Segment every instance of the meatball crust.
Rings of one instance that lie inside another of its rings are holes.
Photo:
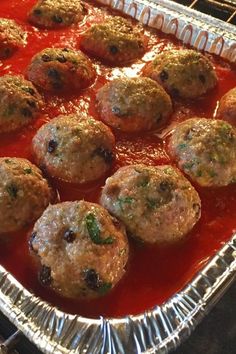
[[[43,177],[40,170],[28,160],[21,158],[0,158],[0,196],[1,194],[0,203],[0,233],[14,232],[18,231],[40,217],[44,210],[48,205],[51,200],[53,195],[52,191],[47,182]]]
[[[51,28],[57,28],[69,26],[77,23],[82,20],[86,12],[84,7],[79,0],[39,0],[33,7],[30,11],[28,15],[28,20],[35,25],[40,27]]]
[[[31,82],[26,80],[20,75],[5,75],[0,78],[0,132],[8,132],[16,130],[31,123],[38,115],[41,107],[43,103],[42,98],[36,89]]]
[[[236,182],[236,133],[232,126],[228,123],[223,121],[203,118],[191,118],[177,125],[173,132],[169,142],[169,151],[178,164],[179,168],[201,186],[207,187],[214,186],[224,186]]]
[[[5,59],[9,57],[19,48],[24,46],[25,44],[26,38],[26,34],[25,32],[20,25],[19,25],[13,20],[12,19],[0,18],[0,59]]]
[[[236,87],[229,91],[220,99],[217,113],[217,117],[219,117],[227,121],[233,125],[234,126],[236,126]]]
[[[104,175],[110,168],[115,158],[114,149],[115,143],[115,139],[110,129],[101,122],[89,117],[82,117],[75,114],[65,116],[60,116],[51,120],[51,121],[40,128],[33,139],[33,150],[37,164],[43,167],[49,175],[69,182],[78,183],[82,183],[98,179]]]
[[[173,243],[184,238],[186,234],[190,231],[199,219],[201,212],[201,202],[198,194],[188,180],[176,169],[169,165],[161,166],[131,165],[120,168],[114,175],[107,179],[101,195],[101,204],[112,214],[122,221],[132,236],[145,242],[158,244],[165,243]]]
[[[66,297],[77,298],[81,297],[94,298],[104,294],[114,287],[124,274],[129,252],[128,243],[124,227],[116,220],[112,218],[106,210],[97,204],[91,203],[84,201],[76,201],[74,202],[65,202],[48,207],[41,217],[36,223],[34,227],[30,242],[30,248],[39,256],[42,266],[39,278],[44,285],[49,285]]]
[[[145,42],[141,27],[139,26],[133,26],[131,22],[119,16],[115,16],[105,19],[102,23],[94,24],[82,34],[81,41],[81,48],[91,54],[112,64],[117,64],[121,65],[134,60],[142,56],[145,51]]]
[[[204,94],[215,86],[217,82],[217,78],[213,67],[209,59],[204,56],[200,53],[193,50],[185,49],[180,50],[170,50],[164,51],[156,56],[156,58],[145,66],[143,71],[143,75],[151,78],[156,81],[173,96],[178,96],[184,98],[196,98]]]
[[[47,91],[78,90],[86,88],[91,85],[95,78],[95,70],[90,60],[80,51],[75,51],[65,48],[64,49],[58,48],[47,48],[36,54],[32,59],[27,71],[28,77],[35,85]]]
[[[104,122],[113,127],[126,132],[136,132],[159,129],[164,125],[172,111],[172,104],[169,95],[154,81],[148,78],[143,77],[137,78],[124,78],[117,78],[103,86],[97,93],[98,109],[100,110],[101,118]]]

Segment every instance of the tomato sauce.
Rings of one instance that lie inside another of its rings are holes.
[[[125,276],[110,294],[96,300],[85,301],[66,299],[41,285],[38,280],[36,266],[28,250],[28,235],[31,230],[25,230],[16,234],[2,237],[0,241],[0,263],[20,281],[25,287],[44,300],[64,311],[94,318],[101,316],[118,317],[130,314],[137,314],[143,311],[163,302],[186,285],[206,263],[231,237],[236,228],[236,185],[216,189],[196,187],[202,200],[202,217],[184,242],[174,246],[162,247],[144,245],[130,239],[130,257]],[[24,157],[33,161],[31,154],[31,141],[38,128],[43,124],[59,114],[83,111],[99,119],[95,104],[95,98],[96,92],[107,80],[125,74],[129,76],[140,74],[142,67],[163,49],[180,47],[181,43],[171,37],[153,30],[146,29],[146,34],[149,39],[149,49],[142,59],[129,67],[119,68],[108,67],[93,59],[97,72],[97,79],[93,86],[83,91],[68,95],[60,96],[45,94],[45,107],[40,117],[30,126],[18,132],[5,135],[0,137],[0,156],[13,156]],[[23,26],[28,33],[26,46],[18,51],[9,59],[0,62],[0,75],[25,73],[32,56],[46,47],[69,47],[73,49],[79,49],[80,33],[100,16],[107,16],[108,9],[91,4],[87,4],[89,11],[83,22],[75,26],[58,30],[38,29],[27,23],[27,13],[36,1],[30,0],[22,0],[18,6],[16,0],[1,0],[0,11],[0,16],[15,19]],[[128,135],[118,132],[114,132],[116,136],[117,161],[111,174],[121,166],[133,163],[142,163],[153,165],[171,163],[163,137],[152,133],[141,135]],[[195,101],[174,101],[174,112],[170,120],[168,129],[178,122],[194,116],[205,117],[213,117],[218,100],[223,94],[236,85],[236,71],[229,63],[211,56],[219,79],[217,87],[207,95]],[[53,180],[52,184],[57,191],[61,201],[83,199],[97,202],[106,177],[102,179],[84,186],[68,184]]]

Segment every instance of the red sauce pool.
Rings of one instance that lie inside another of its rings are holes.
[[[67,312],[95,318],[101,315],[112,317],[118,317],[130,314],[136,314],[163,302],[184,286],[222,246],[225,242],[229,240],[236,228],[236,184],[225,188],[213,189],[196,187],[202,200],[202,217],[185,242],[181,244],[164,248],[141,245],[130,239],[130,258],[126,275],[110,294],[97,300],[83,301],[66,299],[41,286],[37,277],[37,271],[29,253],[27,241],[27,234],[29,230],[7,237],[2,238],[0,250],[0,263],[9,271],[29,290],[60,309]],[[95,106],[95,96],[97,89],[103,85],[109,78],[124,74],[131,75],[139,74],[145,62],[150,61],[153,56],[165,48],[181,47],[180,43],[173,38],[154,31],[147,30],[146,34],[150,38],[149,51],[144,57],[129,68],[113,68],[106,67],[95,61],[98,73],[96,82],[92,87],[73,96],[54,96],[46,95],[45,99],[46,103],[41,117],[31,126],[19,132],[5,136],[1,136],[0,143],[0,156],[15,156],[24,157],[32,160],[31,153],[31,139],[39,127],[45,122],[59,114],[77,111],[84,111],[99,119]],[[106,16],[106,8],[94,10],[94,6],[88,5],[89,13],[84,22],[75,27],[55,31],[41,30],[35,28],[27,23],[26,14],[36,1],[30,0],[21,0],[20,5],[16,6],[16,0],[1,0],[0,17],[15,18],[28,32],[27,44],[25,48],[19,50],[10,59],[0,62],[0,76],[9,73],[24,73],[33,55],[43,49],[49,46],[79,48],[79,35],[83,29],[100,16]],[[164,142],[152,133],[142,136],[129,136],[115,132],[117,145],[117,160],[114,170],[121,166],[139,162],[151,165],[170,163]],[[216,69],[219,80],[217,88],[209,94],[202,98],[193,102],[174,102],[175,110],[170,122],[171,125],[193,116],[205,117],[212,117],[219,99],[224,93],[236,85],[236,72],[234,68],[224,61],[211,57]],[[90,201],[98,201],[101,188],[106,178],[95,183],[84,186],[74,186],[56,181],[52,183],[58,190],[61,201],[68,200],[84,199]]]

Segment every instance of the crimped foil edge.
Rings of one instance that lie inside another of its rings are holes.
[[[236,268],[236,233],[231,240],[213,258],[183,291],[176,294],[168,301],[161,306],[156,307],[138,316],[129,316],[119,319],[107,319],[101,318],[97,320],[84,318],[76,315],[70,315],[56,309],[33,295],[0,266],[0,309],[39,349],[48,354],[88,353],[93,354],[101,353],[122,354],[146,353],[150,354],[159,353],[164,354],[177,347],[182,340],[186,338],[219,298],[235,278]]]
[[[136,19],[147,26],[155,28],[165,33],[173,35],[184,43],[192,46],[199,50],[202,50],[222,57],[234,63],[236,62],[236,26],[224,22],[207,15],[168,0],[110,0],[98,0],[98,2],[120,11]]]
[[[0,265],[0,310],[41,350],[46,354],[83,353],[95,354],[99,353],[122,354],[145,353],[152,354],[156,353],[165,354],[177,347],[180,342],[186,338],[219,298],[235,278],[236,268],[236,233],[232,238],[188,285],[164,304],[137,316],[129,316],[119,319],[109,319],[101,318],[97,320],[67,314],[60,311],[33,295],[27,290],[11,275]],[[172,33],[186,44],[190,44],[199,50],[204,50],[218,55],[232,62],[236,62],[236,28],[223,22],[166,0],[147,1],[143,0],[130,1],[116,0],[98,0],[102,3],[108,5],[132,16],[148,26],[157,28],[166,33]]]

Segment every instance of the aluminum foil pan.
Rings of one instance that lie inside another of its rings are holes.
[[[63,313],[30,293],[10,274],[0,265],[0,310],[33,342],[45,353],[55,354],[70,353],[108,354],[159,353],[164,354],[177,347],[179,343],[185,339],[221,296],[234,279],[236,274],[236,233],[232,238],[188,285],[165,303],[137,316],[129,316],[119,319],[111,319],[101,318],[97,320],[93,320],[74,315]],[[190,44],[200,50],[205,50],[223,57],[232,62],[236,62],[236,28],[223,22],[166,0],[147,1],[143,0],[130,1],[118,0],[100,0],[101,3],[108,5],[132,16],[145,24],[159,29],[166,33],[171,33],[184,42]]]

